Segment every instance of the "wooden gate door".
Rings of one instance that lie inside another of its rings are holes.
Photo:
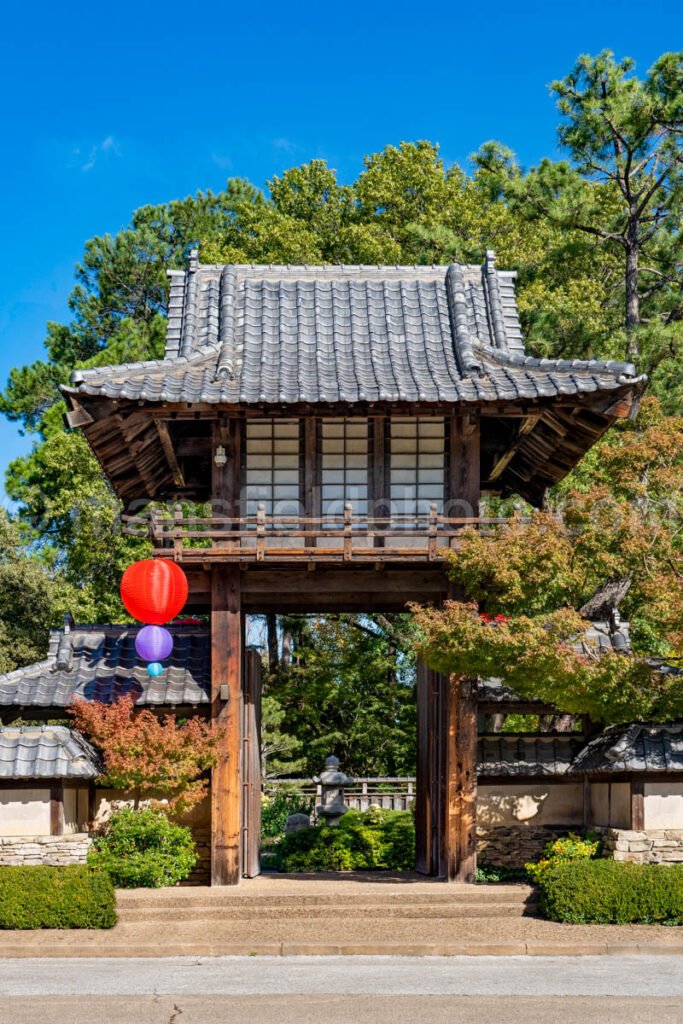
[[[261,709],[262,665],[260,656],[256,650],[247,650],[244,660],[241,718],[241,774],[242,793],[241,808],[241,865],[243,877],[256,877],[260,872],[261,790]]]
[[[440,726],[441,694],[441,677],[418,658],[417,669],[417,771],[415,821],[416,827],[416,870],[426,875],[438,875],[440,867],[440,850],[442,846],[443,792],[443,769],[441,753],[441,730]]]

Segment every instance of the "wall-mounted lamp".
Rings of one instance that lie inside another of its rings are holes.
[[[223,467],[227,462],[227,457],[225,449],[223,445],[218,445],[216,449],[214,458],[214,462],[217,467]]]

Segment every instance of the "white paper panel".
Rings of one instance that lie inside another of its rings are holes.
[[[323,419],[321,429],[322,515],[342,516],[345,502],[351,502],[354,516],[367,516],[368,440],[368,424],[366,419]]]

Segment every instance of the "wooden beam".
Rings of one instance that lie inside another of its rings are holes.
[[[641,778],[634,778],[631,782],[631,821],[630,828],[634,831],[643,831],[645,827],[644,798],[644,780]]]
[[[223,566],[212,570],[211,643],[211,717],[214,727],[226,728],[226,739],[218,762],[212,772],[211,791],[211,885],[237,885],[240,878],[240,838],[241,804],[240,768],[241,670],[243,635],[240,593],[240,571],[238,567]]]
[[[185,487],[185,482],[183,473],[179,464],[170,434],[167,422],[158,418],[155,422],[161,444],[172,474],[174,484],[178,487]]]
[[[541,418],[542,413],[534,413],[522,421],[516,434],[515,440],[511,446],[501,455],[495,463],[488,477],[488,481],[495,481],[502,473],[517,453],[524,437],[532,432]]]
[[[54,836],[62,836],[64,827],[63,794],[63,782],[51,784],[50,791],[50,834]]]

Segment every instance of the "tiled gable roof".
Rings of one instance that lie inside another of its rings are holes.
[[[52,631],[48,658],[44,661],[0,676],[0,709],[5,706],[57,708],[68,707],[74,697],[111,703],[126,693],[135,693],[138,706],[180,706],[206,704],[210,698],[210,644],[206,625],[169,626],[174,636],[174,649],[160,677],[150,678],[135,650],[135,637],[140,627],[103,625],[68,627]]]
[[[0,779],[26,780],[31,779],[93,779],[99,772],[99,765],[96,753],[89,743],[78,733],[66,727],[47,725],[14,727],[0,727]]]
[[[573,774],[595,773],[608,774],[623,772],[683,772],[683,721],[666,724],[637,723],[610,727],[591,740],[576,758],[571,770]]]
[[[565,775],[569,770],[573,759],[583,744],[583,739],[579,736],[567,734],[528,735],[502,734],[480,736],[478,741],[477,760],[477,776],[498,776],[543,777]]]
[[[461,265],[422,267],[200,265],[195,254],[187,271],[172,271],[165,359],[75,371],[68,394],[156,402],[262,404],[392,402],[479,402],[526,399],[612,390],[639,379],[632,364],[612,361],[538,359],[525,355],[514,291],[514,274],[499,271],[490,252],[483,267]]]

